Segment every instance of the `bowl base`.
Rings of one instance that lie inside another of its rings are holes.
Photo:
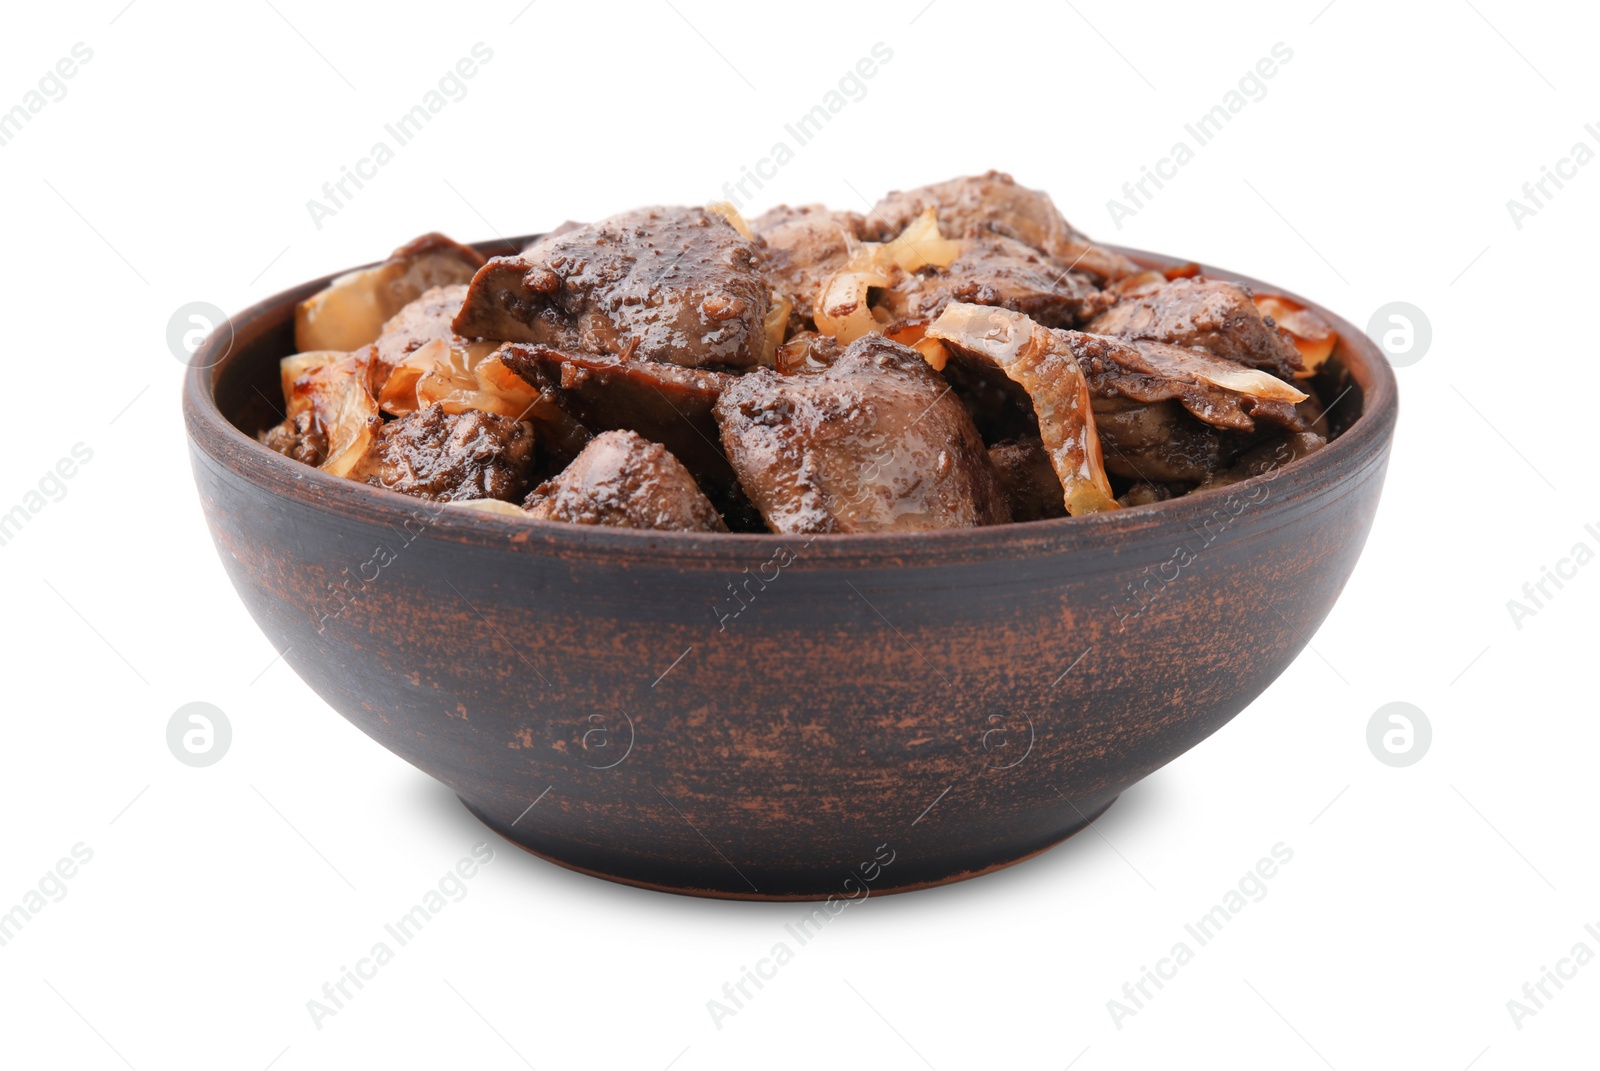
[[[709,887],[691,882],[667,879],[646,864],[610,869],[566,858],[546,843],[536,846],[505,823],[492,819],[470,801],[458,795],[458,799],[473,816],[508,842],[543,860],[588,876],[648,890],[702,898],[770,902],[824,901],[833,898],[852,899],[838,891],[786,890],[780,886],[756,891]],[[873,896],[909,892],[946,885],[982,876],[1027,861],[1057,846],[1099,819],[1119,797],[1114,796],[1100,807],[1043,843],[1017,853],[990,860],[970,869],[953,869],[939,876],[896,884],[891,881],[874,883],[869,890]],[[801,883],[808,886],[814,884],[808,880]]]

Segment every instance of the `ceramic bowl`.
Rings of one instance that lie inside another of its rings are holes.
[[[1202,741],[1248,705],[1294,660],[1334,603],[1356,563],[1379,501],[1397,412],[1396,382],[1380,351],[1353,325],[1298,297],[1336,326],[1342,339],[1319,385],[1341,434],[1318,453],[1232,487],[1088,517],[929,533],[819,536],[665,533],[569,525],[446,508],[324,474],[259,446],[253,433],[279,419],[278,359],[293,352],[293,307],[329,281],[320,278],[249,308],[197,350],[182,399],[195,477],[216,548],[241,599],[286,662],[333,708],[385,747],[447,785],[490,828],[529,851],[573,870],[652,889],[735,899],[844,899],[949,883],[1019,862],[1079,831],[1132,785]],[[1207,266],[1204,273],[1280,293],[1280,289]],[[1144,265],[1167,268],[1177,260],[1124,249]]]

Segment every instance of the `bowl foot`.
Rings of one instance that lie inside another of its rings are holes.
[[[841,868],[763,868],[751,863],[736,870],[750,888],[739,888],[727,880],[727,869],[720,867],[687,866],[596,850],[586,845],[561,845],[536,833],[493,818],[472,802],[458,795],[464,807],[499,836],[533,855],[567,869],[612,882],[660,892],[706,898],[753,901],[852,901],[874,895],[910,892],[976,878],[1026,861],[1055,847],[1099,819],[1118,797],[1114,796],[1091,809],[1081,808],[1071,824],[1034,843],[997,852],[974,861],[970,854],[912,867],[889,865],[869,886],[840,879]]]

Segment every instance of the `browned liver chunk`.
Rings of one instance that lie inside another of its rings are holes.
[[[557,350],[545,346],[513,344],[500,351],[505,364],[584,426],[594,431],[630,430],[665,446],[709,490],[730,488],[735,480],[720,443],[712,408],[726,384],[734,378],[723,373],[627,359],[616,356]]]
[[[634,357],[639,360],[695,367],[742,368],[773,363],[764,328],[771,295],[756,245],[745,239],[722,217],[699,208],[655,208],[637,210],[542,239],[519,257],[496,257],[477,273],[454,325],[456,334]]]
[[[929,267],[906,275],[883,295],[881,304],[895,320],[934,318],[952,301],[1003,307],[1025,314],[1046,327],[1072,327],[1081,315],[1092,316],[1106,300],[1088,278],[1019,241],[998,234],[978,232],[963,241],[963,250],[946,269]]]
[[[1262,369],[1286,380],[1303,367],[1294,342],[1259,311],[1248,289],[1223,280],[1180,278],[1155,287],[1146,287],[1098,315],[1086,326],[1090,332],[1202,349],[1217,357]]]
[[[525,507],[534,517],[571,523],[647,529],[691,531],[727,531],[725,524],[685,467],[664,447],[629,431],[608,431],[594,438],[565,470],[530,493]]]
[[[1009,174],[992,171],[982,175],[958,178],[912,190],[892,192],[880,200],[869,215],[869,228],[876,224],[877,232],[868,235],[876,241],[894,237],[931,205],[935,208],[942,235],[957,238],[987,231],[1013,238],[1050,256],[1077,271],[1088,273],[1102,280],[1112,280],[1139,271],[1138,265],[1120,254],[1094,244],[1067,222],[1047,194],[1018,185]]]
[[[852,343],[829,368],[811,375],[783,376],[765,369],[733,379],[714,408],[728,456],[742,484],[771,530],[781,532],[855,532],[966,527],[1006,522],[1009,514],[997,475],[967,411],[917,352],[873,334]]]
[[[452,415],[437,403],[383,425],[370,449],[350,473],[350,477],[421,498],[444,501],[490,498],[512,501],[519,499],[527,489],[527,474],[533,460],[534,438],[530,424],[471,409]]]
[[[997,471],[1009,505],[1013,521],[1019,522],[1067,516],[1062,485],[1041,440],[1037,436],[1002,442],[990,447],[989,453]]]

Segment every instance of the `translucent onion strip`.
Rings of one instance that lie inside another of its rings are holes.
[[[951,302],[925,333],[959,352],[994,363],[1028,393],[1038,419],[1042,441],[1063,488],[1065,507],[1074,516],[1119,508],[1105,471],[1098,433],[1095,426],[1088,383],[1075,357],[1060,339],[1027,316],[1003,308]]]

